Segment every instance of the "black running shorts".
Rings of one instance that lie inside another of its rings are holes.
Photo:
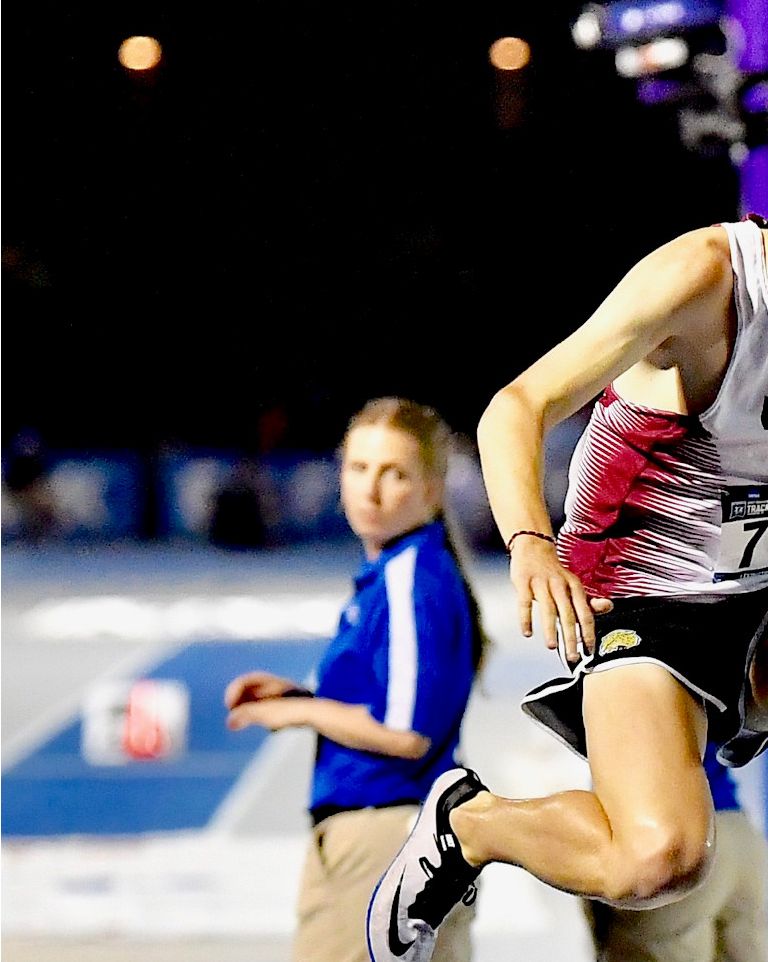
[[[736,767],[746,764],[768,745],[768,733],[752,731],[748,728],[749,666],[757,648],[768,637],[768,587],[747,593],[615,598],[613,611],[596,617],[596,642],[594,654],[584,656],[567,677],[556,678],[534,689],[523,698],[522,709],[580,755],[586,758],[586,740],[582,715],[583,675],[621,665],[655,663],[667,668],[694,696],[700,697],[709,717],[709,737],[721,746],[718,756],[723,763]]]

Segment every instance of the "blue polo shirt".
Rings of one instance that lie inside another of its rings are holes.
[[[355,592],[341,614],[337,634],[328,646],[318,671],[317,696],[366,706],[373,718],[392,729],[418,732],[432,741],[426,756],[416,761],[347,748],[319,735],[310,804],[315,820],[319,810],[382,806],[405,800],[422,801],[435,778],[454,765],[461,723],[473,682],[473,629],[468,596],[456,563],[446,543],[445,526],[438,520],[391,542],[374,562],[366,562],[355,579]]]

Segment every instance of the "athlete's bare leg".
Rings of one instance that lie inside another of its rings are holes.
[[[467,860],[475,867],[494,860],[519,865],[556,888],[629,906],[650,907],[679,899],[705,876],[713,851],[713,811],[708,784],[701,762],[707,725],[702,707],[668,671],[654,664],[620,666],[585,678],[584,715],[594,792],[570,791],[534,800],[510,800],[484,792],[453,810],[449,819]]]

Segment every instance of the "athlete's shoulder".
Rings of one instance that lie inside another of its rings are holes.
[[[685,232],[658,247],[640,261],[627,276],[628,280],[634,278],[628,289],[631,295],[641,292],[649,295],[649,287],[656,292],[655,304],[662,309],[660,317],[667,311],[671,326],[670,334],[690,332],[693,319],[705,319],[714,311],[720,314],[725,310],[731,291],[733,279],[728,234],[723,226],[715,225]]]
[[[731,271],[730,243],[726,228],[719,224],[687,231],[655,250],[654,255],[658,258],[663,258],[686,270],[692,278],[698,278],[702,283],[719,281]]]

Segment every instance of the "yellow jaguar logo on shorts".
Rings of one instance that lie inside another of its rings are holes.
[[[632,648],[640,644],[641,640],[640,636],[633,630],[623,629],[616,629],[601,638],[599,649],[599,654],[602,655],[621,650]]]

